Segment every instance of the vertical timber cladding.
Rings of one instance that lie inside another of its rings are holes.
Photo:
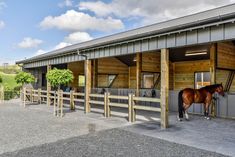
[[[230,70],[235,70],[235,47],[234,43],[230,42],[221,42],[217,44],[217,68],[219,68],[216,72],[216,82],[218,83],[222,83],[224,87],[229,77]],[[230,91],[231,92],[235,92],[235,80],[234,78],[231,86]]]
[[[146,53],[142,53],[142,58],[141,71],[142,73],[145,72],[153,73],[160,72],[160,52],[144,52]],[[130,74],[129,78],[130,84],[129,88],[134,89],[136,88],[136,83],[137,85],[136,78],[136,66],[131,66],[130,69]],[[141,76],[141,81],[143,81],[142,78]]]
[[[114,57],[110,57],[112,58],[104,58],[98,59],[98,87],[107,87],[108,83],[108,75],[117,75],[117,77],[113,83],[111,88],[128,88],[128,80],[129,70],[128,65],[125,64],[121,62],[121,61]]]
[[[79,80],[78,79],[79,75],[84,75],[84,61],[80,61],[76,62],[68,63],[68,69],[72,71],[74,76],[74,80],[73,81],[70,85],[74,88],[78,88],[78,84]]]
[[[175,62],[174,65],[175,65],[174,72],[174,90],[180,90],[184,88],[194,88],[194,73],[197,72],[205,72],[205,71],[209,72],[210,70],[210,60],[199,60],[197,61],[191,61]]]

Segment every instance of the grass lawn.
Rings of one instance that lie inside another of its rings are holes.
[[[15,78],[16,74],[8,74],[1,72],[0,71],[0,75],[1,75],[3,80],[2,85],[3,83],[4,87],[8,87],[8,88],[12,89],[17,86],[17,84],[15,80]]]

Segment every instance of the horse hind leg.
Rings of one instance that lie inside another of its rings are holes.
[[[184,108],[185,110],[184,115],[185,113],[185,119],[188,120],[189,120],[188,109],[191,105],[192,104],[184,104]]]

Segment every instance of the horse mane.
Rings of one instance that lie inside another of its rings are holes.
[[[219,86],[223,86],[220,84],[215,84],[213,85],[209,85],[201,88],[199,89],[204,89],[209,92],[212,93],[216,92],[215,91],[214,92],[215,88],[221,87]]]

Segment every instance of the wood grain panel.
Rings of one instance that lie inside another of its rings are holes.
[[[220,42],[219,44],[218,42],[217,51],[218,51],[217,54],[217,66],[220,68],[231,69],[235,70],[235,47],[233,43],[231,42]]]

